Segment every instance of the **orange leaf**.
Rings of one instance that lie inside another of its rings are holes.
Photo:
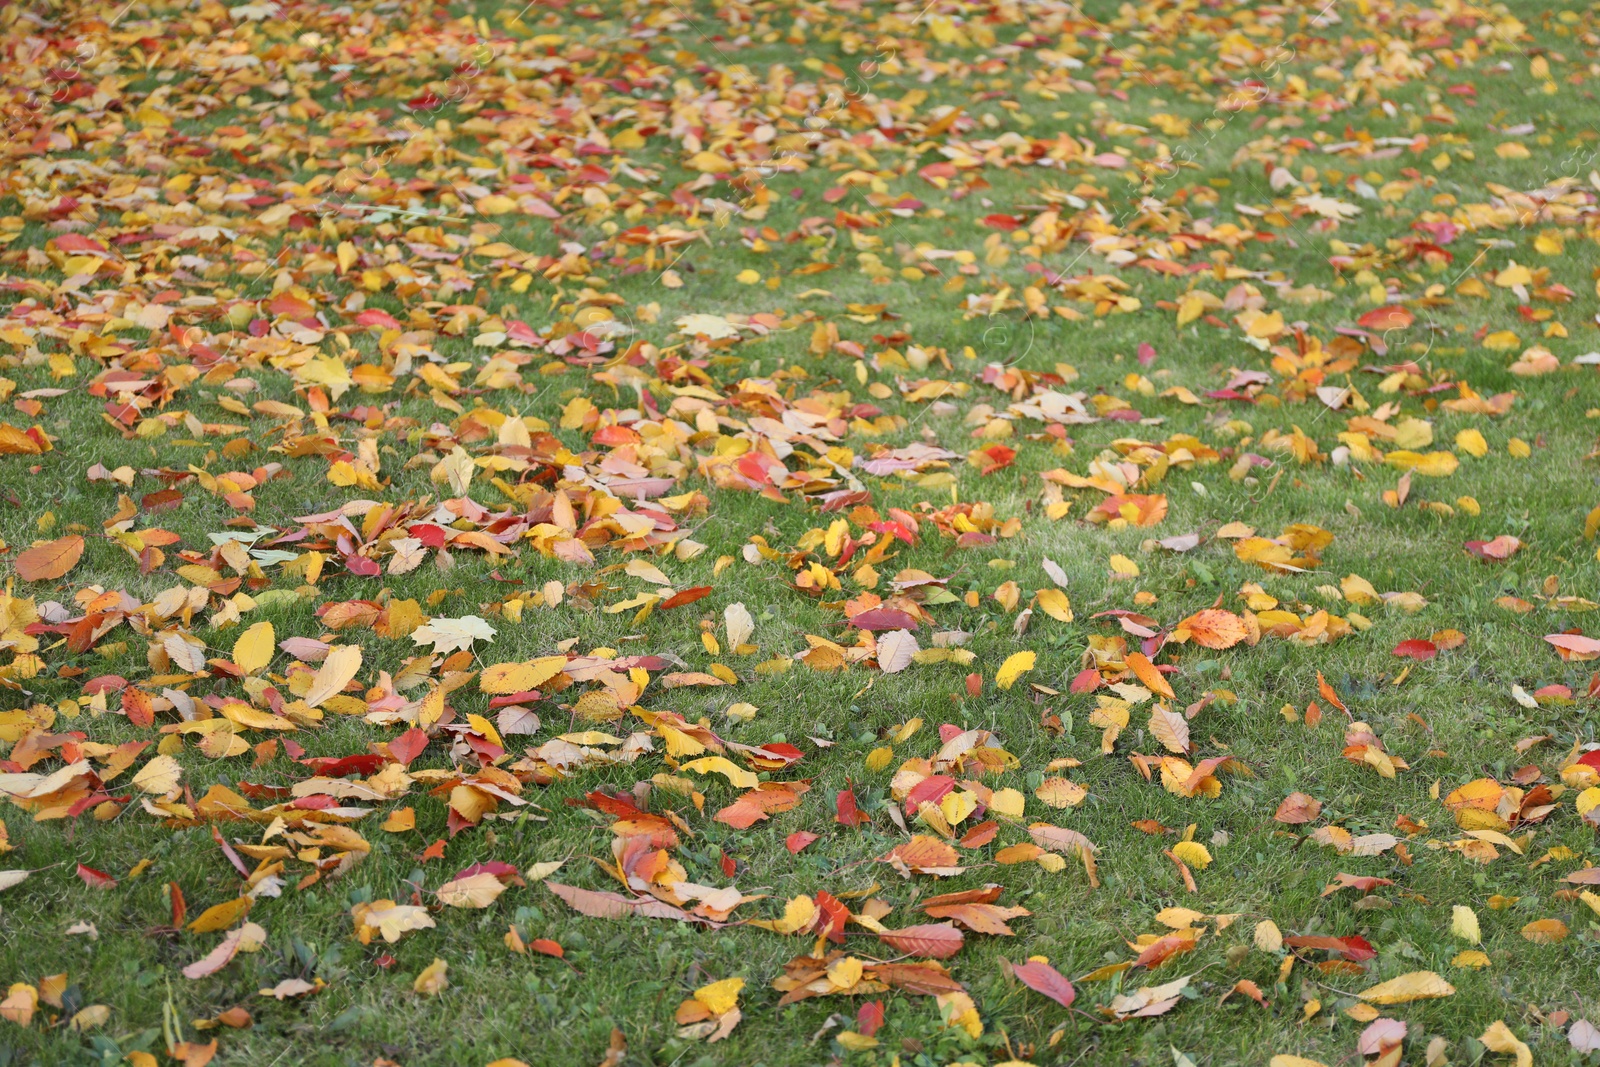
[[[1274,817],[1277,822],[1293,825],[1306,823],[1316,819],[1322,808],[1321,802],[1303,793],[1297,792],[1289,794],[1279,806]]]
[[[69,535],[53,541],[38,545],[19,554],[15,562],[15,568],[18,575],[28,581],[52,580],[64,576],[79,562],[85,547],[84,539],[77,535]]]
[[[1229,611],[1214,608],[1203,610],[1182,621],[1177,628],[1177,636],[1181,637],[1184,633],[1198,644],[1208,649],[1219,650],[1230,648],[1249,637],[1250,629],[1243,618]]]
[[[949,922],[917,925],[900,930],[886,930],[879,933],[880,939],[898,952],[937,959],[947,958],[957,953],[964,943],[964,935],[956,926]]]
[[[1319,694],[1335,707],[1349,715],[1349,710],[1334,689],[1328,684],[1319,669],[1316,676]]]
[[[1175,699],[1174,690],[1148,657],[1139,652],[1129,652],[1124,657],[1124,662],[1135,674],[1146,688],[1169,699]]]

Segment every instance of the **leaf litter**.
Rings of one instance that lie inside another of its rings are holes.
[[[0,449],[31,481],[8,488],[0,790],[29,827],[1,879],[19,915],[46,879],[63,902],[137,891],[163,833],[206,840],[231,882],[176,882],[148,920],[191,958],[188,982],[227,980],[297,934],[294,900],[331,893],[374,855],[404,850],[418,876],[342,909],[377,972],[358,977],[274,972],[259,998],[321,996],[331,983],[383,981],[404,958],[412,997],[447,998],[470,965],[429,939],[466,930],[462,911],[496,912],[507,951],[565,961],[535,902],[599,921],[676,922],[705,938],[796,937],[781,968],[684,980],[675,1040],[716,1043],[739,1035],[744,1018],[815,998],[861,997],[841,1053],[872,1053],[902,998],[930,998],[953,1055],[1051,1056],[1066,1037],[1175,1012],[1289,1011],[1328,1023],[1317,1047],[1394,1062],[1439,1017],[1378,1014],[1449,997],[1506,964],[1512,930],[1546,960],[1589,940],[1600,901],[1581,865],[1600,824],[1600,757],[1577,715],[1600,694],[1581,617],[1597,605],[1555,574],[1530,587],[1520,569],[1589,554],[1600,508],[1569,517],[1559,546],[1486,512],[1496,485],[1595,455],[1557,458],[1532,412],[1575,403],[1600,356],[1579,352],[1593,310],[1582,269],[1564,255],[1593,235],[1600,183],[1556,159],[1545,119],[1483,122],[1479,97],[1522,77],[1530,95],[1569,96],[1589,79],[1591,11],[1525,22],[1504,5],[1128,6],[1100,21],[1071,5],[731,5],[691,12],[628,3],[398,16],[390,5],[160,4],[0,14],[14,71],[0,200]],[[1524,739],[1468,758],[1435,745],[1430,721],[1454,709],[1389,707],[1383,694],[1493,652],[1507,624],[1534,611],[1545,674],[1500,686]],[[985,939],[1016,938],[1028,953],[1042,890],[1101,902],[1131,880],[1171,902],[1101,949],[979,970]],[[1236,834],[1330,864],[1323,912],[1286,937],[1267,894],[1220,914],[1182,903],[1233,900],[1224,871],[1248,862]],[[0,1012],[9,1025],[75,1033],[154,1024],[82,1000],[114,993],[105,976],[14,975]],[[1442,606],[1368,545],[1393,518],[1499,595]],[[101,828],[134,827],[133,864],[26,861]],[[857,722],[830,703],[810,736],[761,726],[843,683]],[[1368,917],[1395,909],[1472,948],[1420,951]],[[1504,1019],[1448,1039],[1531,1064],[1531,1046]],[[1545,887],[1522,898],[1468,890],[1472,874],[1522,865]],[[1555,1009],[1538,1017],[1581,1054],[1600,1048],[1594,1025]],[[208,1063],[228,1036],[188,1042],[163,1014],[164,1053]],[[1318,745],[1339,773],[1303,780],[1275,747]],[[1225,793],[1260,807],[1266,838],[1211,814]],[[1113,789],[1185,827],[1144,812],[1114,828],[1095,817]],[[1253,672],[1281,671],[1280,711],[1237,692]],[[1409,887],[1427,866],[1449,868],[1458,899],[1435,900]],[[773,833],[807,877],[779,877],[754,857]],[[1353,646],[1404,663],[1356,673],[1329,658]],[[579,835],[591,863],[538,847],[538,834]],[[1255,976],[1226,981],[1176,958],[1217,956]],[[242,1007],[192,1022],[194,1030],[251,1026]],[[1270,521],[1263,501],[1303,500],[1289,522]],[[1366,1029],[1341,1038],[1323,996]],[[1020,1010],[1050,1023],[1013,1047]],[[627,1055],[627,1034],[606,1035],[605,1063]]]

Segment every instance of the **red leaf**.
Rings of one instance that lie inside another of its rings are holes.
[[[429,741],[427,734],[420,729],[413,727],[392,740],[388,744],[390,754],[401,764],[407,766],[426,748]]]
[[[403,329],[400,323],[389,313],[380,309],[365,309],[354,316],[354,323],[363,326],[376,326],[389,329]]]
[[[882,1027],[884,1020],[884,1005],[880,999],[863,1003],[858,1010],[857,1025],[857,1031],[867,1037],[872,1037]]]
[[[1398,657],[1411,658],[1419,662],[1425,662],[1435,657],[1438,653],[1438,648],[1432,641],[1421,639],[1412,639],[1399,642],[1393,650],[1393,654]]]
[[[1326,935],[1302,935],[1284,938],[1284,944],[1295,949],[1326,950],[1353,962],[1361,962],[1376,958],[1377,953],[1368,941],[1358,935],[1340,938]]]
[[[822,915],[814,928],[816,933],[826,936],[829,940],[840,944],[844,942],[844,926],[850,916],[848,908],[831,894],[824,890],[815,894],[815,904]]]
[[[528,948],[539,953],[557,958],[564,958],[564,949],[558,942],[548,939],[536,939],[526,944]]]
[[[1492,561],[1505,561],[1522,547],[1522,543],[1518,538],[1507,535],[1501,535],[1490,541],[1473,540],[1465,542],[1465,549],[1482,559]]]
[[[1028,987],[1066,1007],[1070,1007],[1076,998],[1075,990],[1070,981],[1048,964],[1032,961],[1012,966],[1013,974]]]
[[[1382,331],[1407,328],[1414,324],[1416,318],[1408,309],[1399,305],[1386,305],[1366,312],[1357,319],[1358,325],[1369,330]]]
[[[250,872],[235,849],[229,844],[215,824],[210,827],[213,839],[241,877],[248,877]]]
[[[436,550],[444,546],[446,539],[446,531],[440,526],[430,523],[416,523],[407,528],[410,535],[422,541],[425,547]]]
[[[842,825],[853,827],[859,826],[871,820],[859,810],[852,789],[847,788],[839,791],[836,797],[836,822]]]
[[[817,834],[806,831],[797,831],[787,836],[785,844],[787,849],[793,854],[797,854],[819,839]]]
[[[849,619],[849,624],[859,629],[873,631],[884,631],[901,629],[916,630],[920,625],[917,619],[906,612],[896,609],[878,607],[861,612]]]
[[[299,761],[314,769],[319,776],[331,778],[340,778],[352,775],[368,776],[374,774],[382,768],[385,762],[382,757],[375,754],[357,754],[344,757],[312,757]]]
[[[693,603],[710,594],[713,590],[713,586],[699,586],[680,591],[663,601],[657,606],[657,610],[668,610]]]
[[[1322,892],[1321,896],[1325,897],[1347,888],[1353,888],[1365,893],[1370,893],[1373,889],[1396,884],[1393,880],[1374,876],[1363,876],[1344,873],[1338,873],[1334,882],[1326,886]]]
[[[147,512],[153,514],[175,509],[183,502],[183,493],[179,490],[172,488],[168,488],[144,495],[141,499],[141,507]]]
[[[116,886],[117,882],[111,875],[79,863],[76,870],[77,875],[91,888],[108,889]]]
[[[995,213],[984,216],[981,220],[982,225],[1007,232],[1014,230],[1021,226],[1025,220],[1023,217],[1006,214]]]

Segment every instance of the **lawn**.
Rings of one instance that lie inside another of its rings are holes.
[[[905,2],[542,1],[516,5],[135,0],[6,6],[0,182],[0,471],[0,1065],[1034,1065],[1581,1064],[1600,1051],[1600,800],[1597,429],[1600,412],[1600,9],[1564,4]]]

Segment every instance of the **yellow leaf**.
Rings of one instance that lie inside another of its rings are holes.
[[[750,920],[750,924],[764,928],[780,934],[790,934],[809,929],[814,922],[817,912],[813,898],[802,895],[791,899],[787,902],[783,918],[775,920]]]
[[[1186,754],[1189,749],[1189,734],[1187,721],[1181,716],[1159,705],[1152,709],[1149,722],[1150,733],[1169,751],[1176,754]]]
[[[1570,930],[1562,920],[1552,918],[1536,920],[1525,925],[1520,932],[1526,940],[1538,944],[1552,944],[1565,940]]]
[[[190,931],[196,933],[212,932],[230,927],[241,918],[248,913],[254,902],[251,897],[241,897],[234,900],[215,905],[207,909],[187,926]]]
[[[29,1026],[38,1003],[38,993],[36,987],[23,983],[14,983],[9,987],[7,996],[0,1003],[0,1017],[23,1027]]]
[[[725,757],[717,756],[707,756],[681,764],[681,769],[701,774],[719,773],[725,776],[733,786],[743,789],[751,789],[759,785],[760,779],[756,774],[740,768]]]
[[[1372,987],[1358,994],[1360,999],[1370,1003],[1383,1005],[1407,1003],[1415,1000],[1441,998],[1453,995],[1455,988],[1433,971],[1417,971],[1405,974]]]
[[[182,767],[174,757],[168,754],[163,754],[155,757],[146,764],[133,779],[133,784],[142,791],[150,794],[163,796],[172,792],[176,789],[182,774]]]
[[[1533,250],[1544,256],[1559,256],[1566,250],[1566,246],[1559,234],[1541,234],[1533,238]]]
[[[1154,920],[1172,930],[1185,930],[1191,928],[1197,923],[1206,918],[1205,913],[1182,907],[1168,907],[1157,913]]]
[[[1083,786],[1061,777],[1052,777],[1044,780],[1035,791],[1036,797],[1042,802],[1054,808],[1076,807],[1088,796],[1088,790]],[[953,793],[947,795],[946,800],[958,794]]]
[[[362,664],[362,648],[358,645],[342,645],[332,649],[322,663],[314,678],[311,686],[304,698],[307,705],[314,708],[342,690],[354,677]]]
[[[356,936],[365,944],[369,944],[374,934],[381,935],[385,942],[392,944],[398,942],[405,933],[417,930],[435,928],[435,923],[424,906],[398,904],[392,900],[384,899],[356,904],[351,913],[356,927]]]
[[[1529,1046],[1517,1038],[1504,1021],[1496,1020],[1478,1039],[1490,1050],[1497,1053],[1514,1055],[1517,1067],[1533,1067],[1534,1059]]]
[[[852,956],[847,956],[835,960],[827,969],[827,977],[835,990],[849,990],[860,982],[864,968],[863,961]]]
[[[694,991],[693,998],[702,1004],[714,1015],[722,1015],[736,1006],[738,995],[745,985],[745,980],[741,977],[735,977],[708,984]]]
[[[1019,819],[1023,816],[1025,799],[1022,793],[1014,788],[1009,787],[994,791],[986,808],[990,812],[1005,817]]]
[[[505,889],[504,884],[494,875],[486,870],[463,878],[454,879],[441,885],[436,894],[441,902],[453,907],[481,909],[486,908],[496,900]]]
[[[1475,429],[1467,429],[1458,432],[1455,437],[1455,444],[1458,449],[1478,458],[1485,456],[1488,449],[1487,443],[1481,432]]]
[[[1180,841],[1173,846],[1171,850],[1176,857],[1194,869],[1203,870],[1211,863],[1212,857],[1204,845],[1193,841]]]
[[[1066,593],[1058,589],[1040,589],[1036,595],[1041,609],[1053,618],[1063,622],[1072,622],[1074,617],[1069,599]]]
[[[525,662],[511,662],[495,664],[485,669],[479,677],[479,688],[486,693],[500,695],[533,690],[549,681],[564,670],[568,662],[566,656],[548,656]]]
[[[263,622],[254,624],[240,636],[233,646],[232,657],[234,664],[247,674],[253,674],[265,667],[272,659],[275,641],[275,632],[272,622]]]
[[[1005,660],[996,676],[996,684],[999,688],[1009,690],[1023,674],[1033,669],[1036,661],[1036,654],[1032,651],[1021,651],[1012,654]]]
[[[441,958],[435,958],[431,964],[419,973],[413,984],[414,992],[424,995],[436,996],[450,986],[446,974],[449,965]]]
[[[1526,267],[1512,261],[1506,268],[1497,272],[1494,281],[1495,286],[1503,288],[1511,288],[1518,285],[1526,286],[1532,284],[1533,280],[1532,272]]]
[[[1481,943],[1481,931],[1479,921],[1474,911],[1470,907],[1459,905],[1453,906],[1452,932],[1455,936],[1475,945]]]
[[[1428,477],[1442,477],[1452,475],[1459,467],[1459,461],[1453,453],[1442,451],[1436,451],[1424,454],[1403,450],[1398,450],[1388,454],[1385,458],[1386,465],[1402,470],[1408,470]]]
[[[701,151],[690,157],[684,164],[687,168],[697,170],[706,173],[729,172],[738,169],[731,161],[724,157],[708,151]]]

